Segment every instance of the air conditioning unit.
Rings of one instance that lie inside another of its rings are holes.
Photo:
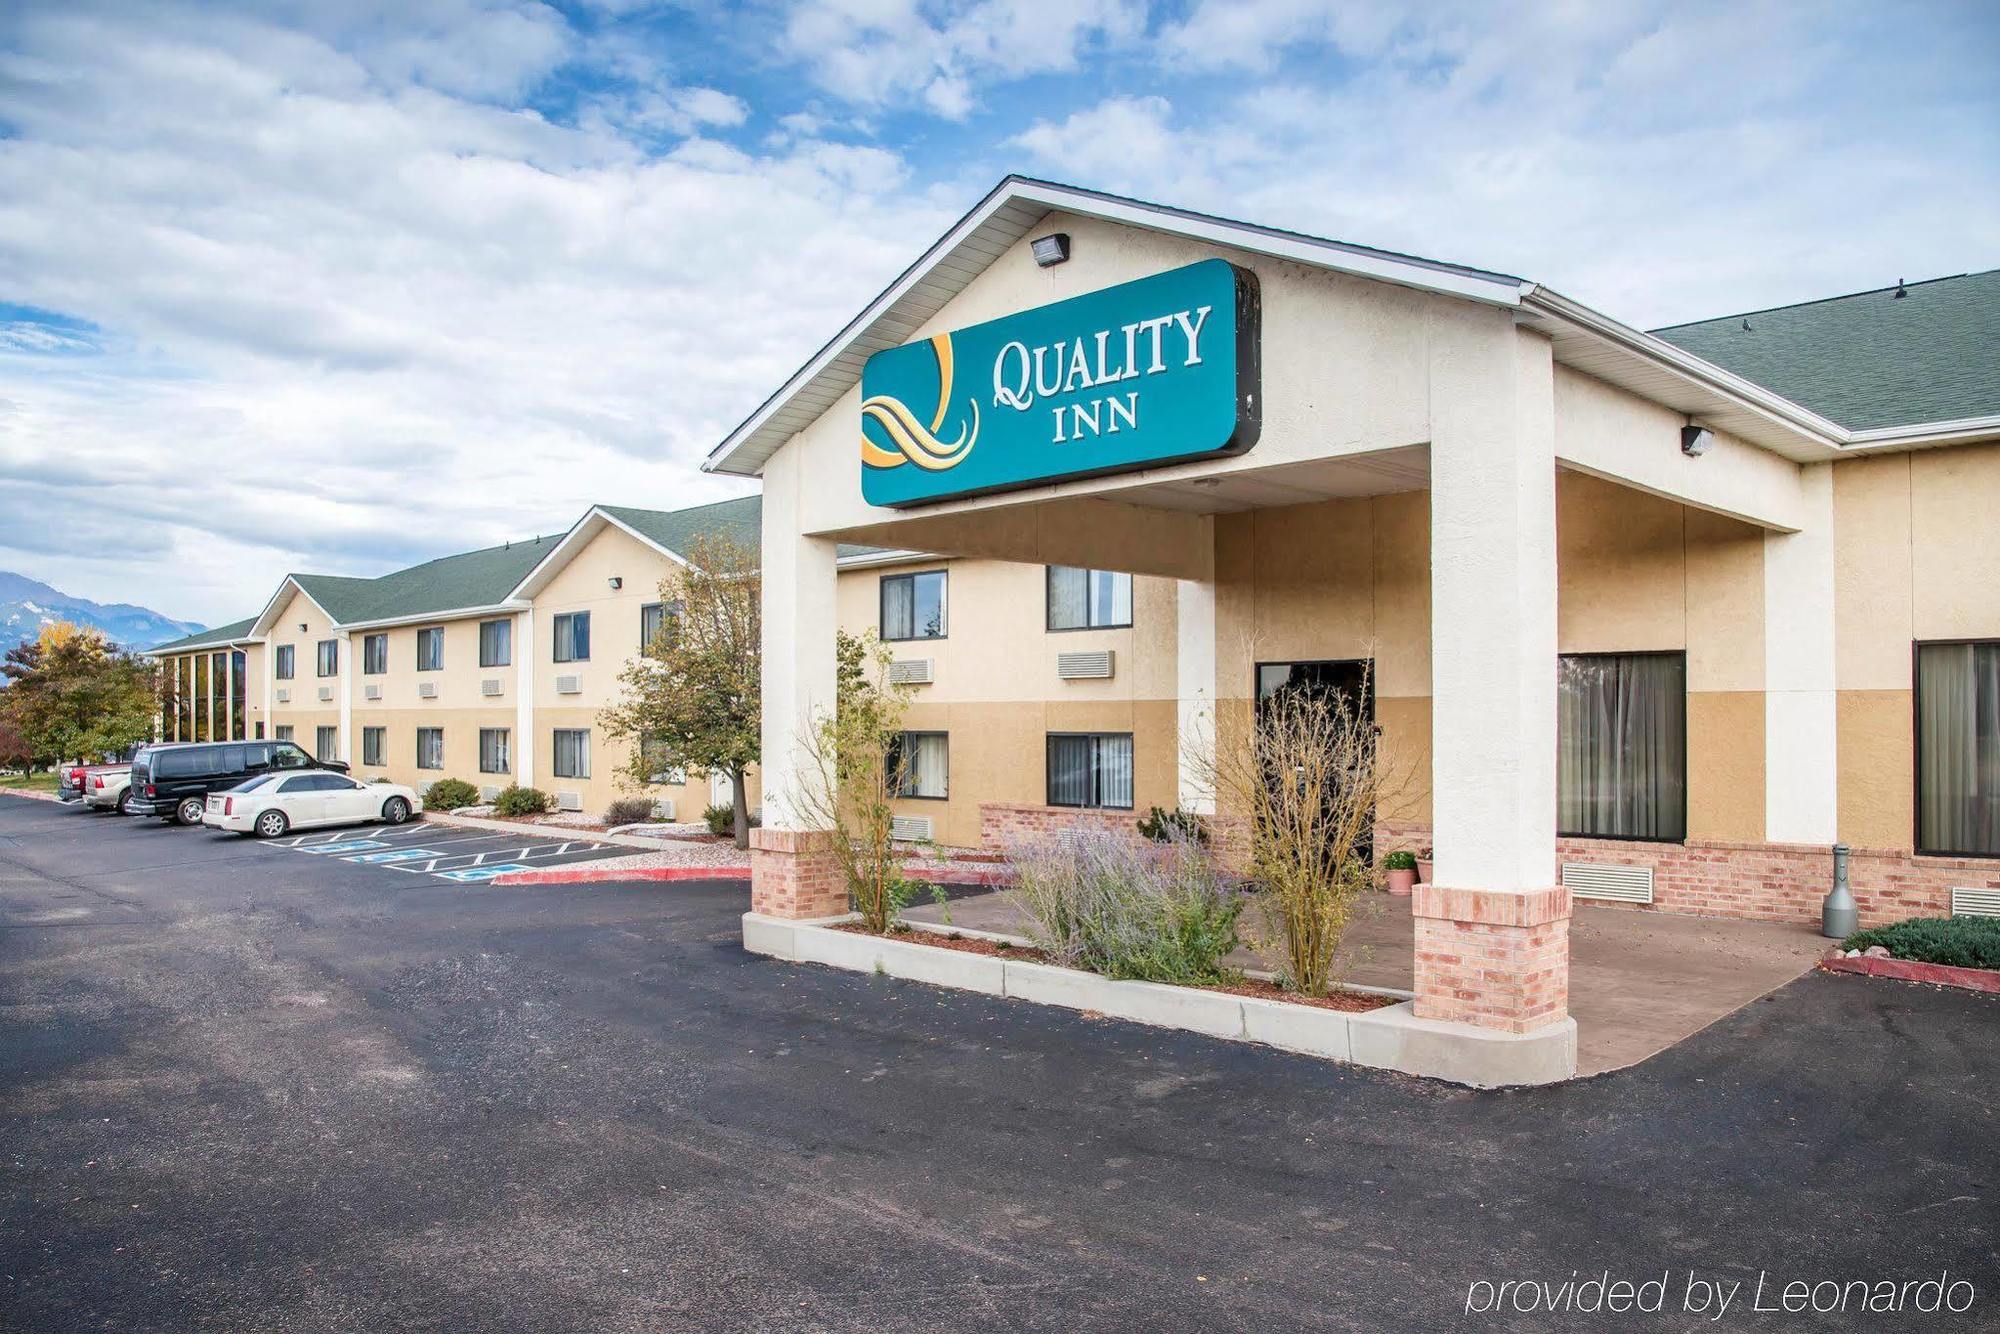
[[[892,820],[892,838],[898,841],[931,841],[934,836],[934,820],[930,817],[895,816]]]
[[[675,802],[671,799],[659,799],[654,802],[654,812],[656,819],[670,822],[675,819]]]
[[[1057,667],[1059,678],[1066,680],[1091,679],[1110,679],[1114,673],[1114,652],[1110,650],[1081,652],[1066,652],[1057,654]]]
[[[676,768],[650,773],[647,777],[647,783],[655,785],[679,786],[687,783],[687,777],[684,769]]]
[[[934,665],[931,659],[894,660],[888,666],[886,676],[888,683],[894,685],[911,685],[930,684],[934,682]]]
[[[1652,904],[1654,897],[1654,880],[1652,867],[1566,862],[1561,867],[1562,882],[1575,898],[1591,899],[1640,904]]]
[[[438,687],[436,682],[426,681],[418,683],[417,691],[419,698],[432,699],[438,697]]]
[[[277,703],[290,703],[290,692],[289,688],[278,688],[275,693],[275,698]]]
[[[382,699],[382,686],[378,683],[368,683],[364,685],[364,698],[373,701]]]
[[[482,679],[481,690],[482,696],[500,696],[503,692],[502,681],[497,678]]]
[[[434,784],[435,780],[425,780],[418,783],[415,789],[420,798],[426,795]]]
[[[482,801],[491,801],[497,798],[502,789],[497,786],[481,786],[479,791]]]
[[[558,791],[555,795],[557,808],[562,811],[575,812],[581,812],[583,808],[583,796],[580,792],[568,791]]]
[[[579,675],[566,675],[556,677],[556,690],[558,694],[572,695],[581,693],[581,680]]]
[[[334,697],[334,692],[332,687],[326,686],[320,686],[317,691],[318,699],[322,702],[331,702]]]
[[[1951,902],[1951,916],[2000,917],[2000,888],[1954,887],[1950,890]]]

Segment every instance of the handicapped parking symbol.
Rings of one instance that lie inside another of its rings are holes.
[[[367,840],[363,839],[303,846],[299,850],[316,855],[337,854],[357,852],[388,847],[388,843],[378,840]]]
[[[529,866],[513,863],[463,868],[455,870],[436,872],[440,877],[464,883],[488,881],[501,875],[531,870]]]

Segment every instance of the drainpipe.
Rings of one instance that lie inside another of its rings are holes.
[[[1855,900],[1849,888],[1848,871],[1849,848],[1845,845],[1837,845],[1833,847],[1834,865],[1832,888],[1823,900],[1822,915],[1822,935],[1830,939],[1843,940],[1858,929],[1858,913]]]

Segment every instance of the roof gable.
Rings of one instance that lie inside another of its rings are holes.
[[[238,640],[248,638],[257,618],[253,617],[191,634],[144,650],[148,654],[168,654],[208,647],[224,647]]]

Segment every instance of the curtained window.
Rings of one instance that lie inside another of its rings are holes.
[[[585,779],[590,778],[589,731],[585,729],[555,729],[553,736],[553,770],[555,777]]]
[[[1054,806],[1132,809],[1134,796],[1133,738],[1129,734],[1050,734],[1047,738],[1047,804]]]
[[[378,675],[386,673],[388,654],[388,635],[384,633],[364,635],[363,644],[364,663],[362,672],[366,675]]]
[[[896,795],[904,798],[945,799],[948,795],[948,733],[907,731],[901,733],[887,758],[890,780],[897,783]]]
[[[479,768],[482,773],[503,774],[511,771],[510,730],[502,728],[481,728],[479,736]]]
[[[338,731],[336,727],[321,726],[316,729],[316,758],[323,762],[332,761],[338,759]]]
[[[1917,851],[1935,854],[2000,855],[2000,642],[1920,644],[1916,651]]]
[[[1050,565],[1047,569],[1047,628],[1052,631],[1094,628],[1124,628],[1132,625],[1132,577],[1126,573]]]
[[[590,655],[590,614],[586,612],[557,614],[553,621],[553,660],[558,663],[589,661]]]
[[[501,619],[481,622],[479,626],[479,665],[483,668],[506,666],[511,665],[511,621]]]
[[[371,726],[362,728],[362,765],[372,767],[381,767],[385,765],[385,750],[386,728],[379,726]]]
[[[420,628],[416,633],[416,670],[421,671],[436,671],[442,669],[444,641],[444,631],[442,627]]]
[[[1674,653],[1563,655],[1559,660],[1559,832],[1564,835],[1678,841],[1686,834],[1686,654]]]
[[[426,770],[438,770],[444,768],[444,749],[443,730],[439,728],[419,728],[416,732],[416,768]]]
[[[885,641],[946,638],[946,572],[929,571],[920,573],[884,576],[880,585],[880,638]]]

